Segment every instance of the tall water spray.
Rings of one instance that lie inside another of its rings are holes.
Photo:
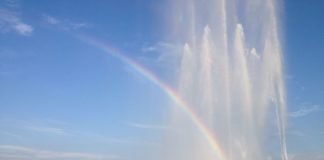
[[[171,0],[170,4],[172,21],[170,23],[170,38],[183,45],[183,50],[179,74],[179,86],[178,91],[191,109],[197,116],[198,123],[211,133],[213,138],[208,137],[205,132],[200,131],[185,114],[176,110],[172,113],[171,124],[176,132],[168,135],[165,158],[171,160],[251,160],[274,159],[277,154],[278,159],[287,160],[287,154],[285,138],[285,113],[286,108],[285,87],[283,75],[283,63],[278,21],[278,1],[274,0]],[[278,147],[272,140],[277,140]],[[274,138],[276,133],[280,133],[278,137]],[[210,143],[220,145],[216,147]]]

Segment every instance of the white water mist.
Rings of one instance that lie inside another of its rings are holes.
[[[278,159],[287,160],[287,152],[285,138],[285,122],[286,108],[285,87],[283,75],[283,59],[280,40],[278,10],[278,1],[274,0],[172,0],[170,4],[170,30],[169,38],[183,45],[183,50],[179,73],[179,86],[178,90],[181,95],[190,105],[208,127],[212,130],[214,135],[218,140],[225,153],[228,160],[245,160]],[[219,158],[210,148],[203,135],[195,128],[184,114],[175,110],[172,114],[171,124],[176,132],[167,136],[167,146],[164,154],[166,159],[173,160],[215,160]],[[279,137],[273,139],[274,132],[279,133]],[[277,140],[278,147],[268,147],[277,145],[273,140]]]

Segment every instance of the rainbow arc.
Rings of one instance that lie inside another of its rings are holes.
[[[201,118],[194,112],[190,106],[176,91],[161,80],[153,73],[148,69],[128,56],[118,49],[112,46],[97,39],[87,36],[78,36],[80,39],[89,44],[122,61],[124,63],[128,65],[144,77],[154,84],[164,92],[176,105],[178,107],[188,116],[194,125],[198,128],[201,133],[205,138],[213,152],[218,156],[219,160],[226,160],[225,152],[222,149],[219,143],[216,138],[212,132],[205,124]]]

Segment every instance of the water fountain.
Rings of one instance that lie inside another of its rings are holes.
[[[285,87],[283,75],[283,61],[282,50],[280,41],[279,18],[278,8],[280,1],[272,0],[170,0],[170,31],[169,38],[183,45],[183,50],[179,73],[179,81],[178,92],[195,115],[190,117],[199,125],[194,125],[188,116],[175,108],[172,113],[170,123],[174,131],[167,136],[164,158],[171,160],[242,160],[282,159],[288,160],[285,139],[285,114],[286,110]],[[279,133],[277,138],[273,138],[276,133]]]

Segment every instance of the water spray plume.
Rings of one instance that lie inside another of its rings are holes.
[[[245,0],[241,2],[234,0],[171,0],[170,7],[176,8],[170,14],[170,30],[176,30],[167,36],[178,43],[183,43],[181,62],[179,66],[178,88],[174,89],[169,86],[148,69],[109,44],[89,36],[80,35],[79,38],[127,64],[163,91],[174,103],[175,107],[181,109],[181,113],[174,109],[169,125],[175,130],[180,131],[186,134],[171,134],[166,136],[167,142],[164,147],[165,159],[176,160],[182,159],[191,160],[257,160],[269,158],[275,159],[279,154],[282,160],[288,160],[285,133],[286,102],[282,54],[279,30],[279,18],[277,14],[277,0]],[[279,134],[279,138],[269,139],[268,132],[276,130]],[[280,144],[280,149],[273,152],[266,146]],[[274,119],[276,124],[271,123]]]

